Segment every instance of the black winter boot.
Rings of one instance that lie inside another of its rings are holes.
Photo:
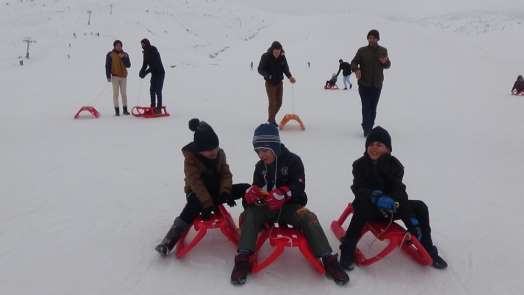
[[[181,218],[177,217],[174,222],[172,226],[160,244],[155,247],[155,249],[160,255],[164,257],[168,255],[174,247],[182,235],[186,232],[189,227],[189,225],[184,221]]]
[[[130,115],[127,109],[127,106],[123,106],[123,115]]]
[[[115,116],[120,116],[119,107],[115,107],[114,110],[115,108]]]
[[[322,257],[322,261],[326,272],[326,276],[327,276],[333,279],[337,285],[346,285],[349,281],[349,277],[338,262],[338,255],[330,255]]]
[[[246,283],[248,273],[249,273],[251,268],[250,259],[250,255],[248,254],[238,254],[235,258],[235,263],[231,276],[231,283],[234,285],[242,285]]]

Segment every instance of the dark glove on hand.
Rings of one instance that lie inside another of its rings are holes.
[[[222,192],[219,198],[220,203],[228,203],[226,204],[230,207],[232,207],[236,206],[236,202],[229,193],[225,192]]]
[[[204,208],[201,212],[201,218],[206,221],[210,219],[217,211],[215,207],[206,207],[208,208]]]
[[[143,79],[144,78],[146,74],[145,71],[141,70],[140,69],[139,76],[139,77]]]

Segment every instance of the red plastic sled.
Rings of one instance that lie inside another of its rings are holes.
[[[180,258],[184,256],[194,248],[204,237],[209,229],[219,229],[224,235],[229,240],[236,246],[238,245],[239,239],[238,229],[228,211],[221,205],[218,205],[219,211],[209,220],[205,221],[200,218],[197,218],[192,225],[197,233],[191,241],[186,244],[186,237],[191,227],[182,236],[177,244],[175,252],[176,257]]]
[[[148,107],[138,106],[134,106],[131,111],[132,115],[136,117],[147,118],[154,118],[161,117],[170,116],[165,106],[162,106],[161,111],[162,112],[158,114],[154,112],[154,108]]]
[[[284,252],[284,248],[289,247],[298,247],[300,251],[307,260],[316,271],[321,274],[324,274],[325,270],[320,260],[313,255],[305,237],[298,230],[287,227],[270,227],[263,230],[258,239],[255,254],[252,263],[252,272],[256,273],[267,267],[275,261]],[[268,238],[273,249],[272,253],[267,257],[260,261],[258,261],[258,252]]]
[[[432,259],[426,250],[416,238],[408,234],[406,230],[395,222],[392,222],[388,227],[388,223],[379,222],[367,223],[362,232],[362,236],[369,231],[373,233],[380,241],[387,240],[390,242],[383,250],[373,257],[366,258],[362,251],[357,248],[355,252],[355,261],[358,265],[365,266],[375,263],[385,257],[394,250],[399,247],[417,262],[422,265],[432,265]],[[331,223],[331,228],[337,239],[341,240],[345,236],[345,231],[342,226],[347,217],[353,212],[352,203],[350,202],[339,218]]]
[[[80,113],[84,111],[86,111],[90,113],[90,114],[96,118],[98,118],[100,117],[100,113],[92,106],[82,106],[79,110],[74,117],[74,119],[79,119],[80,117]]]
[[[281,131],[286,125],[288,123],[291,121],[296,121],[299,125],[301,129],[301,130],[305,130],[305,127],[302,121],[298,115],[296,114],[286,114],[282,119],[278,127]]]
[[[337,90],[340,88],[336,85],[332,86],[328,85],[326,85],[325,84],[324,89],[329,90]]]

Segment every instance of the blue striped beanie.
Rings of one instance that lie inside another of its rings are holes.
[[[255,151],[259,149],[268,149],[272,150],[275,155],[280,155],[280,145],[281,145],[278,128],[274,125],[269,123],[263,123],[255,129],[252,143]]]

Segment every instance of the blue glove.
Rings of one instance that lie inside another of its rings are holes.
[[[380,210],[380,209],[393,212],[396,210],[396,205],[394,200],[390,197],[386,195],[381,195],[383,196],[377,197],[375,203],[376,207]]]
[[[411,226],[413,232],[410,233],[415,236],[417,239],[417,240],[421,241],[422,237],[422,232],[418,219],[414,217],[411,217],[410,220],[412,227]]]

